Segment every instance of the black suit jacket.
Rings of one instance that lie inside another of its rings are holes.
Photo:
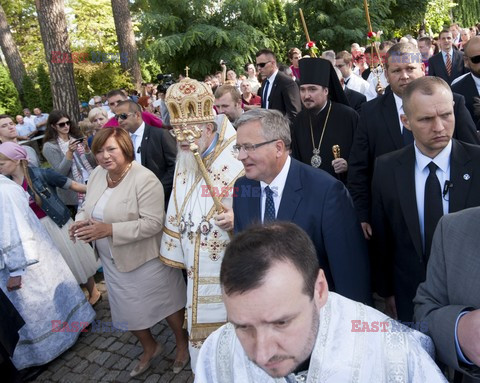
[[[356,131],[349,158],[348,187],[354,201],[361,222],[370,222],[371,181],[374,168],[374,161],[379,156],[400,149],[404,146],[393,92],[389,92],[375,99],[363,104],[360,115],[360,122]],[[454,103],[455,125],[454,138],[471,144],[480,144],[475,125],[465,105],[465,101],[463,96],[454,93]]]
[[[176,143],[173,137],[169,134],[168,130],[145,125],[145,128],[140,148],[141,152],[141,159],[142,165],[152,171],[161,182],[164,189],[165,199],[165,207],[167,207],[170,195],[172,190],[176,159],[177,149]]]
[[[342,183],[323,171],[304,164],[292,158],[277,216],[278,221],[288,221],[296,224],[306,231],[314,243],[321,268],[324,270],[330,289],[351,299],[370,304],[372,300],[370,286],[369,262],[366,244],[350,196]],[[233,205],[235,224],[235,232],[240,232],[252,224],[261,222],[261,189],[260,182],[242,177],[236,181]]]
[[[361,107],[363,103],[367,102],[366,96],[359,92],[345,87],[344,90],[348,101],[351,108],[355,109],[358,112],[360,112]]]
[[[475,116],[474,111],[474,97],[480,97],[480,95],[471,74],[466,76],[453,85],[451,87],[453,92],[463,95],[465,98],[465,104],[471,115],[473,120],[477,123],[480,119],[480,116]]]
[[[402,149],[382,156],[377,159],[372,183],[372,226],[375,254],[373,260],[378,266],[378,273],[374,272],[374,280],[379,294],[383,296],[395,295],[398,315],[401,321],[412,321],[414,306],[412,302],[419,284],[426,279],[426,261],[424,257],[418,213],[415,188],[415,167],[416,163],[414,145],[412,144]],[[449,201],[449,213],[480,205],[480,147],[453,140],[450,162],[450,181],[454,184],[446,197]]]
[[[428,75],[440,77],[446,81],[450,85],[454,79],[470,71],[464,66],[463,52],[454,49],[452,57],[452,71],[449,77],[448,75],[445,64],[443,59],[442,52],[440,52],[433,56],[427,61],[429,62],[428,69]]]
[[[301,103],[299,89],[295,81],[291,78],[283,73],[278,71],[273,84],[270,84],[271,89],[268,101],[269,102],[268,109],[273,109],[278,110],[288,117],[292,123],[297,113],[301,111]],[[265,81],[264,81],[261,88],[259,89],[258,94],[263,98],[263,92]]]

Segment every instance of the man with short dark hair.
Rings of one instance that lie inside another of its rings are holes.
[[[231,123],[235,125],[236,120],[240,117],[243,112],[241,95],[235,86],[229,85],[222,85],[216,89],[215,94],[215,100],[214,104],[219,114],[225,114]]]
[[[267,49],[262,49],[256,53],[256,66],[261,76],[264,80],[258,94],[262,99],[262,108],[279,110],[282,114],[287,116],[291,122],[301,110],[301,104],[299,90],[297,84],[288,76],[279,72],[275,54],[271,51]]]
[[[3,114],[0,117],[0,143],[13,142],[18,143],[18,134],[14,123],[10,116]],[[31,146],[25,145],[24,147],[27,152],[28,162],[32,165],[38,167],[40,164],[37,152]]]
[[[365,95],[369,87],[369,83],[361,77],[353,73],[353,59],[351,54],[346,51],[340,51],[336,56],[335,65],[341,72],[344,79],[344,83],[346,88],[354,90],[361,93]]]
[[[146,124],[143,120],[141,107],[131,100],[127,100],[119,102],[115,108],[115,118],[120,126],[129,132],[134,146],[135,160],[153,172],[161,182],[164,189],[165,199],[165,207],[167,207],[169,199],[172,189],[176,157],[176,142],[166,129],[158,129]]]
[[[480,97],[480,36],[474,36],[464,45],[464,58],[465,64],[470,70],[470,74],[468,74],[451,86],[453,91],[462,95],[465,97],[466,106],[470,113],[474,122],[478,123],[480,120],[480,115],[476,115],[474,107],[475,99],[476,98]]]
[[[201,350],[196,373],[196,381],[204,383],[231,382],[253,382],[257,383],[284,382],[312,382],[333,383],[354,381],[361,383],[394,381],[413,382],[423,381],[434,382],[447,382],[429,355],[433,355],[431,339],[419,332],[396,323],[380,312],[329,291],[324,272],[319,267],[314,246],[307,234],[293,223],[275,223],[265,227],[254,226],[235,237],[227,247],[221,268],[220,281],[230,323],[221,327],[207,339]]]
[[[454,79],[468,72],[468,69],[464,67],[463,52],[453,49],[453,41],[452,32],[445,28],[440,34],[438,40],[441,51],[429,59],[429,76],[437,76],[442,78],[450,85]]]
[[[413,299],[419,284],[425,280],[426,266],[428,262],[433,233],[440,217],[444,214],[475,206],[480,206],[480,172],[477,165],[480,161],[480,147],[452,139],[455,123],[453,95],[448,84],[440,78],[428,76],[419,78],[411,82],[405,89],[402,96],[404,112],[401,117],[404,128],[412,132],[415,142],[397,151],[377,157],[372,183],[372,225],[375,254],[374,261],[378,267],[378,275],[374,276],[380,296],[387,297],[387,307],[395,314],[394,304],[401,321],[411,321],[413,317]]]
[[[234,228],[237,234],[256,222],[269,222],[275,220],[284,220],[293,222],[305,229],[314,242],[319,261],[332,290],[352,299],[371,304],[369,261],[365,241],[349,195],[343,184],[324,171],[302,163],[290,157],[291,136],[288,121],[280,112],[261,109],[254,109],[243,114],[237,122],[237,140],[233,150],[245,168],[245,175],[235,183],[233,205],[235,223]],[[302,68],[302,81],[307,77]]]
[[[115,108],[120,102],[129,100],[128,96],[122,91],[122,90],[119,89],[110,91],[107,95],[108,105],[112,113],[115,114]],[[151,113],[147,111],[141,111],[142,118],[148,125],[159,128],[163,128],[163,123],[158,117]],[[114,127],[119,125],[117,120],[112,116],[108,122],[103,127]]]
[[[429,73],[428,68],[429,60],[433,55],[433,50],[432,41],[430,37],[429,36],[425,36],[420,38],[419,37],[417,44],[419,50],[422,56],[422,60],[425,66],[425,74],[428,75]]]
[[[360,122],[356,131],[349,159],[348,187],[354,201],[366,238],[370,238],[372,234],[370,223],[371,203],[371,179],[375,165],[375,159],[379,156],[402,148],[414,140],[408,130],[404,129],[400,117],[404,113],[403,104],[401,97],[406,86],[415,79],[424,76],[424,68],[421,55],[418,48],[408,43],[398,43],[388,51],[385,70],[391,89],[391,91],[369,102],[363,104],[360,115]],[[464,97],[454,93],[455,130],[452,137],[468,143],[479,144],[480,142],[476,134],[476,127],[465,105]]]

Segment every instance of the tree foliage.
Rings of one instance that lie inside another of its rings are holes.
[[[37,106],[40,98],[40,95],[38,90],[35,86],[34,82],[30,76],[30,75],[26,74],[23,79],[23,92],[24,106],[29,108],[32,109]]]
[[[130,89],[132,85],[129,74],[121,71],[120,66],[115,64],[93,63],[82,63],[74,66],[74,73],[76,81],[79,100],[83,101],[87,101],[94,95],[101,95],[113,89],[125,88]]]
[[[22,107],[19,100],[19,96],[17,91],[9,75],[8,69],[4,65],[0,64],[0,114],[8,114],[13,116],[21,112]]]
[[[477,24],[480,20],[480,2],[475,0],[454,0],[457,6],[452,9],[454,21],[459,22],[460,25],[464,27],[469,27]]]
[[[137,1],[133,10],[137,11],[141,37],[141,47],[145,58],[154,58],[161,66],[164,72],[184,73],[184,69],[188,64],[192,77],[202,77],[219,69],[219,60],[228,61],[228,67],[243,73],[243,67],[246,62],[252,62],[256,51],[260,48],[269,48],[281,53],[286,48],[281,33],[287,22],[283,2],[279,0],[227,0],[223,1],[201,0],[192,1],[184,0],[165,0],[161,2]]]
[[[36,106],[40,107],[42,111],[50,111],[53,107],[52,93],[51,88],[50,79],[48,74],[43,64],[39,64],[37,67],[37,83],[39,87],[40,98]]]

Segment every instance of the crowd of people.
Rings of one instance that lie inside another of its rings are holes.
[[[87,325],[94,320],[94,305],[102,298],[93,277],[100,267],[107,287],[113,325],[133,333],[144,350],[130,375],[141,377],[165,350],[149,329],[164,318],[174,333],[177,348],[172,370],[178,374],[189,362],[197,382],[272,382],[277,380],[318,382],[443,381],[451,380],[469,382],[480,382],[478,262],[478,237],[475,225],[480,220],[480,37],[477,29],[452,25],[433,39],[423,33],[366,47],[353,43],[349,51],[324,51],[321,58],[306,56],[296,47],[286,52],[291,65],[280,64],[274,51],[261,48],[239,76],[222,60],[218,72],[199,81],[183,75],[169,87],[147,83],[140,93],[116,89],[81,104],[82,114],[74,119],[68,111],[53,110],[46,114],[37,108],[15,117],[0,114],[0,204],[3,232],[0,242],[0,304],[8,314],[0,327],[9,329],[9,337],[0,336],[0,362],[12,381],[19,370],[48,363],[74,344],[80,333],[52,330],[54,320],[66,326],[73,321]]]

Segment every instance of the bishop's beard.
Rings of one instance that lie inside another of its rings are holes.
[[[194,156],[193,152],[189,150],[182,150],[179,143],[177,146],[177,169],[181,171],[187,171],[187,173],[195,173],[199,172],[199,168]],[[202,135],[196,144],[199,146],[199,154],[203,153],[206,149],[206,138]]]

